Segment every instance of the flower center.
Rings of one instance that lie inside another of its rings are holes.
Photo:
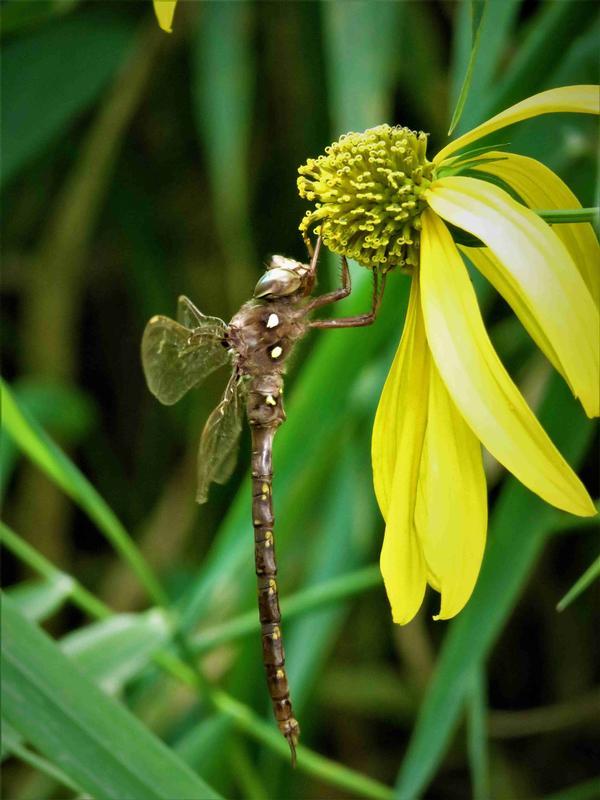
[[[353,259],[364,266],[385,271],[397,266],[409,270],[419,263],[420,216],[425,207],[422,194],[431,182],[434,165],[426,159],[427,134],[385,124],[369,129],[362,133],[348,133],[326,148],[326,154],[310,160],[299,169],[298,188],[301,196],[311,201],[317,201],[313,210],[307,212],[299,228],[304,233],[313,226],[329,249]]]

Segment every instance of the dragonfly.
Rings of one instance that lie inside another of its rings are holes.
[[[256,286],[251,300],[245,303],[227,324],[219,318],[205,315],[185,296],[179,297],[177,321],[165,316],[152,316],[145,329],[142,340],[142,362],[148,389],[163,404],[172,405],[219,367],[230,364],[231,373],[222,398],[207,420],[200,439],[196,499],[200,504],[206,502],[211,483],[224,484],[234,471],[245,414],[251,430],[252,522],[254,530],[255,555],[263,660],[268,689],[279,730],[289,743],[292,763],[295,767],[300,728],[293,711],[286,671],[281,627],[274,534],[272,449],[275,433],[286,418],[283,401],[283,377],[288,360],[296,344],[312,328],[329,329],[367,326],[375,320],[383,293],[385,277],[374,272],[372,305],[369,313],[337,319],[310,319],[310,315],[318,309],[347,297],[351,292],[351,276],[346,259],[342,258],[341,287],[313,298],[321,241],[319,236],[314,247],[307,241],[311,263],[306,264],[280,255],[273,255]]]

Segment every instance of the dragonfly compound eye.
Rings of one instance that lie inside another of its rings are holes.
[[[275,267],[265,272],[258,282],[255,288],[254,293],[254,298],[281,297],[293,294],[300,288],[302,281],[298,273],[291,269],[282,267]]]

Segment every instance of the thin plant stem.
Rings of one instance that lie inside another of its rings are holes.
[[[343,599],[380,585],[382,579],[378,565],[374,564],[304,590],[281,600],[282,613],[289,619],[315,609],[322,608],[324,604]],[[256,632],[259,627],[256,611],[252,610],[239,615],[229,621],[206,629],[192,638],[191,646],[195,654],[203,653],[217,646]]]

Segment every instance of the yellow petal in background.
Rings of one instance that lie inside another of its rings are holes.
[[[487,182],[464,176],[441,178],[427,190],[426,199],[431,208],[444,219],[476,236],[488,246],[496,258],[490,265],[502,269],[500,283],[510,284],[512,290],[506,301],[517,294],[548,340],[559,361],[573,391],[580,399],[588,416],[598,416],[600,409],[600,317],[589,290],[565,246],[548,225],[533,212],[511,198],[506,192]]]
[[[530,489],[552,505],[581,516],[592,516],[597,512],[583,485],[552,443],[499,360],[486,332],[467,270],[445,225],[430,209],[423,213],[421,269],[422,304],[428,343],[437,367],[453,401],[469,426],[492,455]]]
[[[421,548],[417,540],[414,524],[414,510],[422,449],[427,417],[427,404],[430,356],[427,348],[420,304],[418,279],[414,278],[408,312],[402,339],[382,393],[373,429],[372,452],[374,479],[377,498],[387,524],[380,559],[381,570],[395,623],[405,624],[413,618],[421,605],[426,585],[426,572]]]
[[[154,0],[153,4],[157,20],[162,30],[171,33],[172,31],[172,24],[177,0]]]
[[[528,157],[500,151],[487,152],[484,158],[497,158],[502,160],[495,162],[490,162],[474,168],[501,178],[516,191],[529,207],[535,209],[573,209],[582,207],[579,200],[559,176],[539,161]],[[590,223],[553,224],[552,229],[567,248],[595,301],[596,305],[600,304],[600,246]]]
[[[423,549],[430,582],[441,594],[441,609],[436,619],[447,619],[457,614],[464,606],[470,597],[479,573],[484,551],[487,525],[487,492],[480,443],[457,410],[448,393],[434,364],[432,362],[429,385],[429,411],[418,486],[415,522],[419,541]]]
[[[517,122],[543,114],[558,112],[568,112],[596,114],[600,113],[600,88],[595,85],[576,85],[547,90],[526,99],[508,108],[450,143],[439,152],[433,159],[435,164],[439,165],[451,155],[469,144],[490,133]]]

